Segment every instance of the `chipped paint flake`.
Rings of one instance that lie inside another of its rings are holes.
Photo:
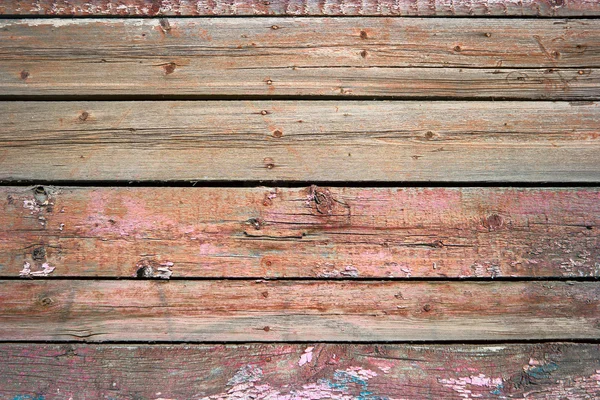
[[[298,363],[300,367],[306,364],[311,362],[313,357],[312,350],[313,352],[314,347],[308,347],[304,352],[301,357]]]
[[[340,272],[340,276],[341,275],[348,277],[357,277],[359,276],[359,272],[357,268],[353,266],[349,265],[350,266],[346,266],[344,270]]]
[[[31,271],[31,265],[29,262],[25,262],[22,269],[19,274],[20,277],[46,277],[55,270],[55,267],[51,266],[47,263],[43,263],[41,267],[42,269],[38,271]]]
[[[308,382],[300,387],[290,389],[287,384],[279,388],[272,387],[269,383],[262,383],[263,374],[260,368],[248,365],[238,370],[228,383],[229,389],[225,392],[205,397],[203,400],[275,399],[280,400],[319,400],[323,399],[336,400],[390,400],[385,396],[376,395],[368,389],[369,380],[377,376],[377,372],[359,367],[350,367],[344,370],[336,370],[331,378],[321,378],[314,382]],[[313,347],[308,347],[304,354],[312,353]]]
[[[488,393],[490,388],[494,394],[499,394],[503,386],[503,381],[501,377],[494,378],[488,377],[483,374],[478,374],[465,377],[444,379],[439,379],[439,382],[444,386],[451,389],[461,397],[467,399],[477,398],[482,397],[483,394],[481,389],[485,388]]]

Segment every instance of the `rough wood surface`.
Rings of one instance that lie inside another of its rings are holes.
[[[177,19],[66,19],[4,20],[0,21],[0,93],[4,96],[164,95],[183,96],[259,96],[302,95],[350,97],[357,96],[512,98],[537,99],[597,99],[600,87],[600,20],[588,19],[572,20],[360,18],[243,18]]]
[[[173,278],[206,277],[252,277],[256,278],[301,277],[339,278],[418,277],[600,277],[600,192],[595,188],[575,189],[438,188],[434,189],[358,188],[313,187],[297,189],[273,188],[37,188],[5,187],[0,189],[0,277],[18,277],[28,263],[32,276],[69,277],[133,277],[145,274],[158,277],[170,273]]]
[[[264,344],[216,346],[180,345],[176,346],[70,345],[42,344],[26,345],[0,344],[0,397],[11,399],[77,399],[81,398],[110,399],[259,399],[304,400],[327,399],[335,400],[442,399],[595,399],[600,397],[600,346],[593,344],[548,343],[520,345],[340,345],[322,344],[300,345],[270,345]]]
[[[62,341],[66,340],[103,341],[179,341],[190,342],[207,341],[230,342],[267,341],[383,341],[408,340],[413,341],[476,340],[597,339],[600,335],[600,286],[595,282],[460,282],[332,281],[134,280],[8,280],[0,281],[0,341]]]
[[[0,180],[140,180],[243,181],[252,180],[281,181],[482,182],[597,182],[600,175],[600,145],[599,134],[600,108],[598,103],[504,102],[345,102],[338,101],[221,102],[162,101],[158,102],[0,102]]]
[[[151,16],[166,15],[185,16],[208,15],[343,15],[402,16],[541,16],[545,17],[564,16],[600,16],[600,4],[595,0],[397,0],[368,0],[364,1],[352,0],[234,0],[230,1],[218,0],[214,1],[198,0],[4,0],[0,5],[0,14],[12,15],[101,16]]]

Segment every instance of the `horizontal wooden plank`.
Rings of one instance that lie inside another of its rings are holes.
[[[600,175],[600,143],[598,134],[600,111],[599,103],[503,102],[339,102],[330,101],[218,102],[0,102],[0,180],[150,180],[233,181],[254,180],[309,181],[520,182],[597,182]]]
[[[5,96],[70,95],[160,95],[189,96],[227,95],[232,96],[263,95],[272,97],[277,95],[441,97],[482,97],[548,99],[597,99],[599,94],[600,38],[600,20],[567,20],[363,18],[216,18],[212,19],[65,19],[5,20],[0,21],[0,93]]]
[[[343,400],[352,399],[488,399],[511,398],[550,399],[592,399],[600,397],[600,347],[596,344],[549,343],[545,344],[516,344],[488,346],[476,345],[343,345],[323,344],[307,345],[267,344],[202,346],[198,345],[173,346],[73,345],[40,344],[30,345],[0,344],[0,397],[14,399],[63,399],[76,398],[84,392],[87,398],[205,399],[254,399],[306,400],[323,399]]]
[[[43,340],[56,341],[75,340],[96,341],[238,341],[409,341],[472,340],[597,339],[600,335],[600,284],[596,282],[492,282],[302,281],[152,280],[10,280],[0,282],[0,340],[11,341]]]
[[[25,275],[59,277],[134,277],[139,274],[161,277],[241,277],[269,278],[288,277],[353,278],[428,277],[600,277],[600,192],[597,188],[566,189],[440,188],[431,189],[365,188],[331,188],[314,186],[306,188],[57,188],[33,189],[17,187],[0,188],[0,277]],[[29,274],[22,273],[25,265],[29,265]]]
[[[218,0],[211,2],[199,0],[73,0],[66,1],[55,0],[4,0],[0,6],[0,14],[11,15],[104,16],[155,16],[166,15],[170,16],[229,15],[284,15],[395,16],[540,16],[544,17],[567,16],[600,16],[600,5],[594,0],[522,0],[518,1],[506,0],[369,0],[327,0],[323,1],[311,0],[234,0],[230,1]]]

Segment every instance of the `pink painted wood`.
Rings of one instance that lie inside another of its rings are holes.
[[[550,189],[484,188],[333,188],[312,186],[303,188],[116,188],[48,187],[44,188],[0,187],[0,277],[17,277],[28,263],[33,274],[46,275],[44,264],[52,268],[50,277],[135,277],[141,267],[153,268],[153,274],[170,262],[173,277],[320,278],[400,278],[423,277],[447,278],[468,277],[484,278],[509,277],[590,277],[600,276],[600,191],[596,188]]]
[[[329,399],[334,400],[435,399],[595,399],[600,398],[600,346],[596,344],[546,343],[540,344],[464,345],[378,345],[318,344],[294,345],[271,344],[233,345],[169,345],[106,345],[0,344],[0,397],[4,399],[36,400],[73,399],[179,399],[229,400],[252,399],[303,400]]]
[[[193,0],[13,0],[4,0],[0,5],[0,14],[10,15],[101,16],[157,16],[162,15],[185,16],[208,15],[278,15],[385,16],[540,16],[544,17],[591,16],[600,15],[600,4],[595,0],[522,0],[518,1],[476,0],[307,0],[220,0],[213,1]]]

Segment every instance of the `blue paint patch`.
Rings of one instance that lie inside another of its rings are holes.
[[[45,397],[41,395],[37,396],[27,395],[17,395],[11,400],[45,400]]]
[[[531,377],[535,379],[545,379],[549,378],[551,373],[559,368],[557,364],[553,362],[539,366],[533,366],[527,369],[526,374]]]
[[[490,392],[491,394],[498,395],[502,395],[502,389],[504,388],[503,384],[498,384],[495,389]]]
[[[345,371],[337,370],[333,375],[334,382],[327,380],[322,380],[322,382],[328,385],[331,389],[341,391],[348,391],[350,383],[360,386],[361,390],[355,400],[390,400],[385,396],[379,396],[375,395],[370,391],[368,389],[368,381]]]

